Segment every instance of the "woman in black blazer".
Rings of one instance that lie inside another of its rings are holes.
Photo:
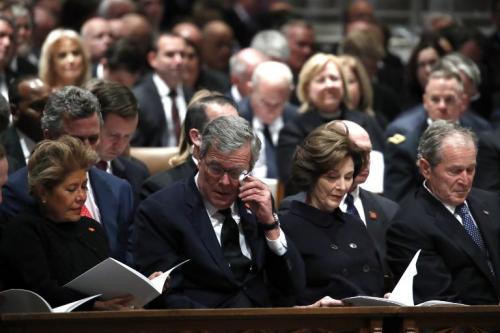
[[[296,298],[296,305],[312,304],[326,296],[332,305],[343,305],[340,299],[351,296],[364,295],[382,297],[383,293],[383,273],[381,261],[374,244],[365,227],[360,219],[340,211],[339,205],[352,186],[353,180],[361,167],[363,154],[348,137],[348,128],[341,121],[332,121],[314,130],[296,150],[293,161],[292,173],[293,179],[307,194],[305,203],[293,201],[289,212],[281,217],[282,228],[298,249],[305,264],[306,276],[306,287]],[[325,301],[316,303],[316,305],[323,305]]]

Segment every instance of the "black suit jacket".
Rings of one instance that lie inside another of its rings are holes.
[[[416,303],[434,299],[438,299],[469,304],[498,304],[500,292],[500,247],[499,238],[500,202],[498,196],[492,193],[473,188],[467,199],[467,203],[485,241],[495,273],[495,277],[490,271],[487,262],[479,249],[465,229],[447,209],[432,195],[422,187],[414,195],[403,203],[387,232],[387,257],[396,279],[400,277],[418,249],[422,249],[417,264],[418,273],[414,279],[414,299]]]
[[[474,186],[500,194],[500,127],[495,132],[483,133],[479,135],[477,161],[476,173],[474,179]]]
[[[290,241],[286,254],[280,257],[271,252],[266,243],[264,233],[254,215],[241,205],[239,211],[245,236],[252,254],[252,267],[244,282],[237,281],[228,266],[193,177],[176,183],[171,186],[153,194],[141,203],[138,209],[134,223],[133,252],[136,265],[146,276],[156,271],[164,271],[187,258],[191,261],[172,273],[169,290],[158,299],[158,306],[174,308],[196,308],[207,307],[211,308],[248,306],[267,307],[271,305],[268,282],[289,293],[302,287],[304,283],[302,261]],[[264,277],[266,271],[267,282]]]
[[[125,181],[96,168],[92,167],[89,171],[89,181],[92,187],[96,203],[99,209],[101,217],[101,222],[106,233],[111,251],[111,256],[118,260],[131,263],[130,253],[127,252],[131,222],[133,211],[133,197],[130,185]],[[22,168],[11,175],[2,190],[3,196],[3,200],[0,206],[0,221],[6,221],[15,220],[18,214],[22,212],[36,212],[38,208],[35,198],[28,191],[27,168]]]
[[[0,141],[5,148],[7,155],[12,159],[9,159],[9,174],[21,168],[26,166],[26,163],[23,151],[20,143],[20,139],[15,127],[10,125],[0,136]],[[11,166],[11,160],[15,161]]]
[[[116,176],[123,179],[127,180],[131,186],[134,194],[135,206],[137,206],[140,200],[139,195],[142,184],[149,176],[149,172],[147,168],[144,163],[139,160],[132,157],[119,156],[111,162],[112,173]]]
[[[170,169],[161,172],[148,178],[143,182],[142,187],[140,194],[140,199],[143,200],[150,195],[166,187],[176,181],[184,179],[191,177],[195,175],[198,169],[191,156],[189,156],[187,161]]]
[[[407,111],[388,126],[385,133],[386,139],[384,158],[385,165],[384,174],[384,195],[389,198],[395,201],[401,201],[408,195],[413,193],[419,186],[423,180],[416,165],[417,151],[418,144],[421,136],[428,126],[427,119],[427,114],[422,104]],[[491,130],[491,126],[487,121],[471,112],[467,111],[459,120],[460,125],[471,129],[477,134]]]
[[[368,232],[372,238],[382,258],[385,258],[386,246],[385,234],[389,226],[399,207],[397,203],[378,194],[359,188],[359,196],[363,205],[363,208]],[[281,202],[278,213],[282,216],[288,212],[293,201],[305,202],[306,198],[306,192],[300,192],[298,193],[284,198]]]
[[[158,147],[163,146],[163,141],[164,133],[169,130],[170,124],[167,124],[162,102],[157,89],[152,78],[152,74],[148,74],[133,88],[133,92],[137,99],[139,104],[139,121],[138,126],[131,143],[135,146],[141,146]],[[187,104],[192,96],[192,92],[188,89],[184,89],[184,96]]]
[[[325,296],[341,299],[347,297],[362,295],[375,296],[379,297],[383,296],[383,267],[379,253],[374,248],[374,243],[362,222],[358,219],[337,209],[332,213],[325,213],[305,203],[293,201],[289,212],[281,217],[282,226],[284,231],[293,241],[303,258],[306,275],[306,287],[298,294],[296,303],[300,305],[311,304]]]
[[[323,118],[317,110],[312,109],[304,113],[300,114],[284,126],[280,133],[277,149],[278,170],[279,178],[282,182],[286,184],[285,193],[288,195],[297,193],[298,189],[292,184],[288,184],[290,177],[292,158],[296,148],[307,136],[311,132],[316,128],[334,119]],[[352,121],[363,127],[369,134],[374,150],[383,151],[384,145],[383,131],[378,124],[375,119],[365,114],[358,111],[350,111],[343,109],[338,119]]]

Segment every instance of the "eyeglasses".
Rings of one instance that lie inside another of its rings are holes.
[[[246,174],[247,172],[245,168],[238,168],[226,169],[219,165],[220,164],[212,163],[205,163],[207,167],[207,169],[210,175],[214,177],[222,177],[226,172],[230,178],[234,180],[238,180],[241,174]]]

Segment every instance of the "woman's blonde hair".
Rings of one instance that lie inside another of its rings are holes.
[[[37,196],[37,190],[41,187],[50,192],[55,187],[64,181],[69,174],[75,171],[83,169],[88,170],[91,166],[95,164],[98,158],[96,152],[78,139],[67,135],[65,135],[56,140],[43,140],[37,144],[28,162],[28,184],[31,193]]]
[[[54,47],[59,44],[62,39],[69,39],[77,43],[77,45],[82,55],[82,63],[83,67],[81,75],[73,85],[80,86],[90,78],[91,74],[91,68],[89,55],[83,45],[80,35],[75,31],[68,29],[55,29],[49,33],[42,46],[39,67],[39,77],[48,85],[53,88],[59,85],[57,76],[55,71],[54,58]]]
[[[325,67],[330,62],[334,64],[338,68],[342,83],[344,94],[342,99],[342,103],[345,104],[350,100],[344,73],[338,57],[330,54],[321,53],[317,53],[310,58],[309,58],[303,66],[300,72],[297,88],[297,94],[298,98],[301,103],[300,111],[303,112],[309,110],[312,105],[310,101],[309,92],[309,87],[311,82]]]
[[[370,115],[370,116],[374,116],[375,114],[373,110],[373,91],[372,87],[371,82],[364,66],[358,58],[354,56],[348,55],[342,55],[338,57],[344,71],[347,71],[349,68],[353,72],[357,79],[360,87],[360,96],[361,94],[360,104],[354,107],[354,109],[364,112]]]

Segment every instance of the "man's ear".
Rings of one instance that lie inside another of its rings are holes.
[[[197,129],[193,128],[191,128],[188,133],[189,136],[191,141],[196,147],[200,147],[201,145],[201,134]]]
[[[152,51],[149,51],[147,55],[147,59],[150,66],[154,69],[156,65],[156,52]]]
[[[425,179],[428,179],[430,175],[431,171],[431,166],[429,162],[425,159],[424,158],[420,158],[417,163],[419,168],[420,172]]]

